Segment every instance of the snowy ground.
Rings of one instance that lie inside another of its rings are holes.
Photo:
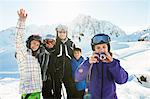
[[[119,99],[150,99],[150,42],[120,42],[115,44],[116,48],[113,48],[116,50],[113,50],[114,56],[115,57],[120,59],[121,64],[129,74],[129,79],[127,83],[122,85],[117,85],[117,94]],[[0,79],[0,99],[20,99],[20,95],[18,92],[19,83],[19,79],[15,78],[2,78],[4,79]],[[147,82],[140,81],[142,82],[140,84],[137,79],[138,77],[139,79],[141,75],[145,76],[147,78]],[[117,45],[118,43],[119,47]]]

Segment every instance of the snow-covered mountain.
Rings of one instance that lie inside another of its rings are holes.
[[[107,21],[100,21],[89,16],[81,15],[80,15],[73,20],[73,21],[68,24],[69,30],[68,36],[76,43],[76,41],[84,41],[81,43],[87,42],[87,38],[89,42],[88,42],[90,45],[90,40],[93,35],[96,34],[101,33],[105,33],[109,35],[114,40],[122,40],[122,38],[126,36],[125,32],[123,31],[118,27]],[[1,62],[0,60],[0,65],[4,65],[4,63],[7,61],[4,59],[9,59],[10,61],[5,64],[6,65],[16,65],[16,62],[14,63],[11,62],[16,60],[13,59],[16,59],[11,57],[14,56],[15,50],[15,35],[16,31],[15,27],[12,27],[5,30],[0,31],[0,49],[4,49],[2,50],[6,52],[2,54],[0,54],[0,56]],[[58,25],[51,24],[53,25],[46,25],[42,26],[32,25],[26,26],[25,33],[24,41],[32,34],[38,34],[42,36],[49,34],[56,35],[55,28]],[[8,58],[3,58],[6,57]]]
[[[110,37],[114,40],[118,40],[126,36],[125,32],[122,30],[117,26],[107,21],[103,21],[103,20],[100,21],[91,17],[92,16],[78,15],[73,21],[68,24],[69,30],[69,37],[73,38],[77,36],[78,37],[84,37],[82,36],[88,37],[88,36],[92,37],[94,34],[103,33],[110,35]],[[25,39],[30,35],[33,34],[39,34],[43,36],[47,34],[50,34],[55,35],[55,27],[58,25],[54,25],[55,24],[51,25],[46,25],[42,26],[32,25],[27,26],[25,32],[26,32]],[[1,39],[0,43],[0,47],[9,45],[13,45],[15,40],[15,34],[16,32],[15,27],[12,27],[5,30],[0,31],[0,39]]]
[[[112,39],[111,48],[114,57],[120,60],[121,66],[128,72],[129,76],[128,82],[126,84],[122,85],[117,85],[117,92],[118,98],[123,99],[150,99],[150,94],[149,96],[150,90],[150,61],[147,59],[150,59],[150,46],[150,42],[136,42],[139,40],[144,38],[144,40],[150,40],[150,28],[148,28],[144,30],[136,32],[130,35],[126,35],[124,31],[122,30],[117,26],[107,21],[100,21],[89,16],[81,15],[76,18],[70,23],[68,24],[69,28],[69,32],[68,34],[69,36],[76,44],[77,45],[82,48],[83,56],[86,56],[91,55],[91,47],[90,42],[91,38],[94,34],[101,33],[105,33],[109,35],[110,35],[111,39]],[[18,90],[19,83],[18,74],[18,69],[15,57],[15,34],[16,32],[15,27],[9,27],[11,28],[1,31],[0,32],[0,99],[18,99],[21,97],[18,93],[19,89]],[[58,25],[50,25],[40,26],[34,25],[30,25],[26,27],[26,31],[25,39],[32,34],[39,34],[43,36],[47,34],[50,34],[55,35],[55,27]],[[140,78],[144,76],[146,80],[145,81]],[[135,42],[125,42],[127,41],[137,41]],[[119,42],[121,41],[126,41],[124,42]]]
[[[72,33],[72,37],[79,37],[79,39],[83,37],[81,36],[85,36],[85,38],[88,36],[92,37],[92,36],[96,34],[103,33],[107,34],[112,38],[110,39],[117,40],[123,40],[122,37],[123,39],[126,35],[124,31],[122,30],[117,26],[108,21],[101,20],[97,20],[97,19],[91,17],[91,16],[80,15],[78,16],[72,21],[70,26]]]
[[[142,38],[150,40],[150,28],[146,29],[142,31],[136,32],[131,35],[126,35],[126,33],[117,26],[113,24],[110,22],[102,20],[98,20],[94,18],[90,17],[92,16],[79,15],[71,22],[67,24],[69,28],[68,36],[74,41],[77,46],[82,48],[83,52],[85,52],[84,56],[85,55],[87,55],[91,49],[90,41],[92,36],[99,33],[103,33],[107,34],[111,37],[112,41],[136,41]],[[14,56],[15,56],[15,37],[16,29],[17,28],[13,27],[8,28],[8,29],[0,31],[0,71],[5,70],[2,66],[5,66],[7,70],[8,66],[10,68],[10,72],[13,69],[15,72],[17,69],[17,67],[13,67],[13,66],[17,66],[16,60]],[[32,34],[38,34],[42,36],[44,36],[47,34],[57,35],[55,29],[57,25],[56,24],[52,24],[50,25],[46,25],[42,26],[32,25],[26,26],[25,33],[24,41]],[[112,44],[113,45],[112,49],[118,49],[118,46],[114,46],[116,45]],[[126,45],[122,46],[120,47],[123,48],[127,47],[127,45]],[[87,47],[88,45],[88,49]],[[13,68],[11,68],[12,66]]]
[[[14,27],[10,27],[12,28],[9,28],[5,30],[0,31],[0,72],[2,71],[7,72],[5,71],[14,72],[18,71],[17,63],[15,57],[15,38],[16,28]],[[27,26],[25,32],[26,32],[25,34],[24,41],[26,41],[27,37],[28,37],[32,34],[34,34],[45,35],[50,33],[51,34],[55,34],[51,32],[50,32],[52,28],[51,27],[47,25],[48,26],[43,26],[29,25],[31,26]]]
[[[150,27],[147,27],[149,28],[139,31],[135,32],[128,36],[128,41],[150,41]]]

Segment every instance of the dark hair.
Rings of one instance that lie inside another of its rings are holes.
[[[74,48],[73,53],[76,51],[77,51],[81,52],[81,48]]]

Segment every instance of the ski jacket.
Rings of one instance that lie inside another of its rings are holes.
[[[72,75],[75,81],[75,72],[77,69],[81,64],[84,60],[84,58],[82,56],[78,59],[80,60],[76,60],[74,57],[71,62],[72,64]],[[84,81],[76,82],[75,85],[76,89],[80,91],[80,90],[84,90],[86,87],[86,80],[82,80]]]
[[[76,80],[80,81],[85,80],[89,71],[90,66],[92,66],[91,74],[89,83],[88,84],[89,91],[91,95],[91,99],[117,99],[116,91],[116,87],[115,82],[118,84],[122,84],[126,82],[127,82],[128,77],[128,73],[120,66],[120,61],[116,59],[112,59],[114,60],[110,63],[102,62],[95,63],[92,65],[90,65],[89,60],[88,58],[78,69],[75,76],[76,78]],[[83,72],[79,72],[81,68],[82,71],[83,69]]]
[[[38,56],[38,60],[40,64],[41,68],[42,76],[42,80],[44,81],[48,80],[48,79],[52,81],[52,77],[54,76],[55,69],[54,65],[55,65],[56,56],[55,58],[54,53],[55,50],[53,49],[46,49],[44,45],[43,44],[40,48],[40,52]]]
[[[75,47],[75,45],[68,37],[65,42],[61,42],[61,40],[59,39],[56,40],[55,50],[55,54],[57,58],[56,61],[56,73],[57,71],[60,75],[59,74],[60,79],[63,79],[63,77],[70,78],[72,78],[72,71],[71,73],[72,69],[71,64],[71,60],[73,57],[73,50]]]
[[[41,70],[40,65],[37,58],[33,56],[32,57],[32,52],[29,48],[27,51],[27,49],[24,45],[24,44],[23,40],[24,42],[23,36],[24,38],[25,22],[20,20],[19,20],[17,24],[17,25],[16,29],[17,27],[16,40],[16,56],[19,68],[20,76],[20,85],[19,89],[21,94],[26,94],[30,93],[41,92],[42,86]]]

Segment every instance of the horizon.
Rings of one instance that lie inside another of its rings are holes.
[[[28,15],[27,21],[26,24],[27,26],[30,25],[34,24],[38,26],[44,25],[61,24],[62,24],[70,22],[76,17],[80,14],[91,16],[92,18],[96,18],[98,20],[104,20],[108,21],[122,29],[126,34],[130,34],[137,31],[145,29],[149,27],[150,21],[149,16],[150,18],[150,1],[148,0],[103,0],[97,1],[99,0],[79,0],[75,1],[75,0],[70,1],[68,0],[49,0],[51,1],[45,0],[41,1],[41,0],[24,1],[24,0],[21,1],[17,0],[7,1],[9,0],[0,0],[0,6],[1,10],[0,17],[0,23],[2,23],[0,26],[0,31],[16,25],[18,17],[17,14],[17,10],[19,10],[19,8],[23,8],[27,11]]]

